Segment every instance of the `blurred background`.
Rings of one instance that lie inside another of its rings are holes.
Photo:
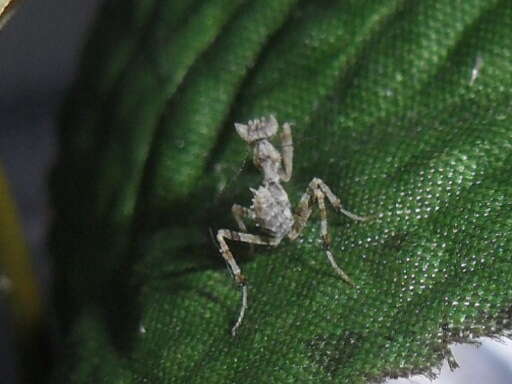
[[[41,296],[47,303],[49,284],[51,280],[51,269],[46,250],[45,238],[51,216],[51,209],[48,203],[47,179],[57,148],[55,117],[62,100],[76,72],[81,49],[100,0],[65,1],[53,0],[27,0],[20,3],[11,19],[0,31],[0,165],[8,182],[11,194],[14,198],[21,218],[23,233],[28,244],[28,250],[39,285],[42,289]],[[28,368],[19,361],[20,346],[15,335],[16,330],[7,293],[0,296],[0,384],[17,384]],[[39,340],[29,346],[36,351],[29,351],[29,356],[49,348]],[[5,277],[5,266],[0,265],[0,280],[9,285]],[[27,328],[19,332],[31,332]],[[52,338],[52,330],[46,335]]]
[[[28,245],[28,253],[35,272],[36,280],[41,288],[41,296],[44,303],[48,303],[48,292],[52,277],[51,266],[46,249],[45,238],[51,218],[51,208],[48,203],[47,177],[57,150],[56,117],[60,105],[77,71],[80,53],[100,0],[63,1],[55,0],[27,0],[21,4],[13,17],[0,32],[0,166],[4,172],[20,216],[24,236]],[[479,349],[474,345],[456,345],[451,348],[455,358],[461,367],[452,372],[445,361],[440,371],[441,375],[434,383],[443,384],[510,384],[512,380],[512,342],[508,340],[499,341],[484,339]],[[0,263],[0,384],[13,384],[19,382],[21,365],[18,360],[19,350],[9,297],[9,276],[5,273],[6,269]],[[389,380],[388,384],[431,383],[426,377],[419,376],[408,379]]]

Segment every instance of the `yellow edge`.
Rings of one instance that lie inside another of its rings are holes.
[[[0,0],[0,28],[1,30],[6,23],[7,23],[14,13],[15,10],[18,5],[21,1],[22,0]]]
[[[5,175],[0,163],[0,273],[4,282],[2,285],[6,295],[10,297],[16,322],[22,328],[35,326],[41,316],[41,299],[36,278],[30,258],[27,245],[24,237],[15,203],[11,196]],[[4,283],[9,280],[9,284]]]

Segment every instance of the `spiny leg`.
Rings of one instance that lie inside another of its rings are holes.
[[[365,217],[356,215],[346,210],[342,207],[340,199],[338,198],[322,180],[318,178],[314,178],[309,185],[313,185],[313,189],[320,189],[325,195],[328,199],[332,206],[337,210],[350,218],[354,220],[361,221],[365,221],[369,219],[369,217]]]
[[[330,245],[331,241],[328,231],[327,214],[325,204],[325,194],[319,189],[315,189],[315,197],[318,202],[321,220],[320,226],[321,232],[321,236],[323,241],[324,249],[329,261],[334,269],[342,279],[352,286],[356,286],[353,282],[343,270],[338,266],[330,249]]]
[[[311,205],[316,201],[318,202],[321,218],[321,234],[323,241],[325,250],[329,261],[335,270],[341,277],[341,278],[353,286],[354,284],[351,280],[336,263],[333,255],[330,249],[330,239],[328,234],[327,221],[327,214],[325,204],[325,196],[335,209],[353,219],[361,221],[367,220],[369,218],[356,215],[342,208],[340,199],[335,196],[327,185],[320,178],[314,178],[309,184],[299,203],[295,217],[295,222],[294,226],[288,235],[291,240],[295,240],[302,232],[312,211]]]
[[[274,245],[272,239],[266,239],[259,236],[246,233],[232,231],[225,229],[220,229],[217,233],[217,240],[220,246],[220,251],[223,257],[227,262],[237,284],[241,286],[242,290],[242,302],[240,312],[237,320],[232,330],[232,335],[235,336],[237,330],[240,326],[244,317],[247,306],[247,279],[242,273],[231,252],[225,240],[226,239],[243,242],[251,244],[266,245]]]

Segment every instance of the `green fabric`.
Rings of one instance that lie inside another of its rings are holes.
[[[511,329],[512,293],[512,185],[509,179],[512,171],[512,3],[508,0],[340,1],[244,0],[177,1],[141,0],[106,2],[86,50],[81,74],[63,112],[59,158],[51,182],[56,217],[51,243],[56,265],[56,294],[59,316],[66,335],[66,357],[60,364],[55,381],[79,383],[362,383],[419,372],[429,374],[449,355],[449,343],[505,334]],[[356,223],[329,210],[329,227],[336,259],[358,287],[353,289],[341,281],[329,265],[319,242],[319,214],[313,215],[300,242],[283,242],[277,249],[230,244],[249,281],[249,311],[236,339],[229,335],[240,306],[240,295],[209,235],[209,229],[236,228],[230,209],[232,203],[250,204],[249,186],[257,187],[261,176],[247,163],[248,151],[232,124],[272,113],[281,121],[294,122],[295,155],[293,179],[286,186],[295,205],[311,178],[323,178],[351,212],[375,217],[370,222]]]

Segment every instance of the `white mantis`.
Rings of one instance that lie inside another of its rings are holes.
[[[291,126],[288,122],[283,124],[280,134],[281,146],[280,153],[269,140],[278,133],[279,124],[273,115],[250,121],[246,124],[235,123],[236,132],[251,146],[253,153],[253,161],[256,167],[260,169],[263,175],[263,180],[258,189],[250,189],[253,194],[252,205],[248,208],[235,204],[231,209],[240,231],[234,231],[227,229],[220,229],[217,233],[217,238],[222,256],[226,261],[237,283],[242,287],[242,302],[239,316],[232,330],[233,337],[241,324],[247,308],[247,279],[242,273],[227,244],[225,239],[253,244],[277,246],[285,236],[294,241],[301,234],[311,214],[314,202],[318,204],[321,219],[320,228],[325,251],[329,262],[340,277],[351,285],[355,285],[352,281],[337,264],[330,249],[325,198],[338,211],[355,220],[363,221],[367,219],[349,212],[342,208],[340,200],[321,179],[315,178],[310,182],[294,213],[287,193],[280,183],[289,181],[292,175],[293,155],[293,147]],[[259,235],[248,233],[243,218],[255,221],[264,235]]]

